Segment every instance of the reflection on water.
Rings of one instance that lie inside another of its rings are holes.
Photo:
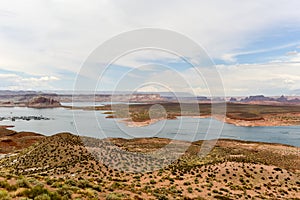
[[[20,120],[10,121],[6,120],[0,121],[0,125],[14,125],[14,130],[19,131],[31,131],[48,135],[52,135],[61,132],[70,132],[76,134],[100,138],[111,137],[133,138],[134,137],[160,137],[183,140],[193,141],[203,139],[213,139],[218,137],[219,128],[223,123],[212,119],[213,124],[210,124],[210,119],[180,117],[176,120],[163,120],[151,125],[143,127],[128,127],[123,123],[116,123],[116,119],[106,119],[102,111],[94,111],[72,110],[62,108],[46,109],[22,108],[24,107],[4,108],[0,108],[0,117],[23,116],[44,116],[52,120],[34,120],[28,121]],[[295,146],[300,146],[300,126],[276,127],[240,127],[225,123],[221,133],[221,138],[225,138],[255,141],[278,143],[287,144]],[[210,135],[206,134],[209,129]]]

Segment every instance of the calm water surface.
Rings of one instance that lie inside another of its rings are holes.
[[[31,131],[48,135],[52,135],[61,132],[70,132],[75,134],[100,138],[111,137],[133,138],[134,137],[159,137],[183,140],[192,141],[204,139],[225,138],[254,141],[288,144],[300,147],[300,126],[276,127],[238,127],[233,125],[220,122],[216,120],[195,118],[181,117],[176,120],[164,120],[145,127],[129,127],[124,123],[120,122],[120,119],[106,119],[102,111],[94,111],[70,110],[62,108],[46,109],[38,109],[18,107],[10,108],[1,107],[0,110],[0,117],[23,116],[42,116],[50,118],[50,120],[30,120],[32,121],[17,120],[13,122],[8,120],[0,121],[0,125],[14,125],[13,130],[20,131]],[[222,131],[220,128],[223,126]],[[96,105],[102,105],[101,103]]]

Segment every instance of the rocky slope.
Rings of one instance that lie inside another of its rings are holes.
[[[12,153],[13,152],[17,150],[20,150],[30,146],[43,138],[44,138],[44,136],[40,134],[29,132],[17,132],[10,130],[7,129],[3,127],[0,127],[0,154]]]
[[[233,140],[219,140],[210,153],[204,157],[197,156],[203,142],[201,141],[191,143],[185,152],[178,160],[160,169],[141,173],[127,171],[134,165],[143,165],[147,166],[154,162],[159,161],[159,158],[147,160],[146,156],[135,156],[135,153],[152,153],[170,143],[170,139],[154,138],[142,138],[129,140],[123,139],[108,139],[102,140],[77,136],[67,133],[63,133],[44,138],[16,155],[0,160],[0,187],[7,191],[6,195],[18,199],[26,197],[33,199],[40,195],[45,194],[51,199],[187,199],[300,199],[300,190],[299,173],[300,167],[299,148],[284,145],[237,141]],[[172,154],[181,146],[187,142],[176,141]],[[121,155],[116,149],[124,150]],[[112,168],[119,165],[124,165],[120,168]]]

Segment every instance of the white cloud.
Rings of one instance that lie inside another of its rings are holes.
[[[81,64],[91,51],[104,41],[121,32],[138,28],[149,27],[166,28],[183,33],[205,47],[211,56],[220,58],[226,54],[249,43],[254,39],[259,38],[262,31],[278,24],[290,22],[295,26],[299,26],[300,19],[299,10],[300,2],[291,0],[288,4],[284,1],[247,1],[239,2],[230,0],[222,1],[155,1],[134,0],[130,2],[117,0],[108,1],[104,0],[100,1],[93,0],[87,1],[45,1],[31,0],[26,2],[13,0],[1,2],[0,7],[1,12],[0,27],[0,52],[1,68],[7,67],[11,70],[26,71],[39,75],[49,74],[55,75],[53,68],[76,72]]]
[[[218,65],[217,68],[223,83],[224,88],[213,85],[207,85],[207,82],[212,83],[217,82],[218,78],[211,69],[203,68],[198,68],[199,73],[193,68],[180,72],[170,69],[161,70],[159,73],[145,73],[142,82],[138,83],[141,85],[148,83],[157,83],[154,85],[161,85],[165,87],[159,88],[153,85],[148,85],[140,89],[140,91],[154,92],[161,91],[167,91],[167,87],[174,91],[187,92],[202,96],[207,96],[219,94],[223,94],[219,91],[225,90],[225,94],[230,96],[235,95],[239,96],[242,95],[251,95],[262,94],[271,95],[292,94],[293,91],[300,88],[300,63],[290,63],[285,62],[281,63],[252,64],[232,65]],[[128,82],[134,80],[128,78]],[[210,74],[212,76],[206,76]]]
[[[14,74],[0,74],[0,78],[3,79],[10,79],[20,77],[18,75]]]
[[[11,81],[9,85],[3,86],[3,88],[29,87],[33,89],[47,87],[47,82],[59,81],[63,79],[58,73],[65,70],[76,73],[89,54],[101,43],[122,32],[144,27],[165,28],[184,34],[203,46],[212,57],[234,62],[237,55],[252,53],[254,51],[239,51],[245,46],[261,38],[265,32],[284,24],[298,29],[300,25],[300,17],[299,13],[300,1],[294,0],[287,2],[282,0],[274,1],[269,0],[251,1],[220,0],[216,1],[159,1],[133,0],[129,2],[116,0],[60,1],[44,1],[34,0],[24,1],[12,0],[0,2],[0,69],[24,72],[34,75],[34,78],[26,78],[11,74],[0,74],[1,84],[6,80]],[[284,89],[300,88],[298,82],[300,55],[296,52],[283,59],[288,64],[283,64],[281,58],[275,63],[268,63],[264,65],[218,66],[228,94],[236,94],[247,93],[246,88],[252,93],[256,93],[267,90],[269,86],[276,88],[280,91]],[[144,64],[143,60],[163,59],[169,61],[176,61],[175,57],[166,54],[145,52],[130,55],[119,60],[117,64],[132,67]],[[174,82],[174,87],[187,90],[188,86],[180,84],[179,78],[169,71],[157,74],[150,78],[158,81],[163,79],[165,84]],[[192,82],[192,88],[199,93],[207,91],[203,86],[203,81],[197,79],[190,70],[183,73],[184,78]],[[262,49],[254,52],[266,51],[270,49]]]
[[[221,58],[226,61],[229,62],[234,63],[232,62],[236,62],[236,57],[235,59],[236,54],[230,54],[226,53],[228,54],[223,54]]]
[[[296,51],[289,51],[291,52],[287,52],[286,55],[289,56],[293,56],[298,55],[298,52]]]
[[[142,68],[145,70],[151,70],[150,66],[152,62],[157,62],[157,63],[162,61],[170,63],[180,62],[182,60],[177,56],[169,53],[159,49],[155,50],[146,49],[142,49],[140,50],[134,51],[130,53],[119,58],[114,64],[122,66],[126,66],[132,68],[137,68],[142,66],[146,64],[150,65],[146,68]]]
[[[173,91],[169,91],[168,88],[163,87],[155,85],[147,85],[143,86],[137,89],[137,92],[171,92]]]
[[[61,80],[59,78],[52,76],[31,77],[25,77],[15,74],[0,74],[1,84],[0,89],[22,90],[43,90],[56,89],[51,86],[52,82]]]
[[[271,95],[273,94],[280,95],[281,93],[288,94],[293,90],[300,88],[300,72],[299,70],[300,64],[288,63],[267,63],[265,64],[250,64],[227,66],[217,66],[223,80],[225,90],[227,94],[232,95],[262,94],[266,94]]]

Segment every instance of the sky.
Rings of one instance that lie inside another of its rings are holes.
[[[0,90],[73,90],[76,80],[81,69],[92,52],[102,44],[120,34],[137,29],[146,28],[166,29],[188,37],[203,48],[212,61],[219,74],[223,84],[223,88],[227,96],[238,96],[262,94],[271,96],[276,95],[300,95],[300,1],[296,0],[255,0],[238,1],[234,0],[214,0],[210,1],[192,0],[188,1],[170,0],[161,1],[155,0],[150,1],[142,0],[81,0],[50,0],[6,1],[2,0],[0,4]],[[210,89],[206,84],[205,78],[197,75],[196,71],[204,70],[199,66],[191,66],[179,57],[165,52],[150,50],[142,50],[124,56],[114,62],[102,77],[97,77],[96,89],[109,91],[114,90],[132,90],[150,92],[171,91],[191,92],[197,95],[210,95]],[[95,77],[86,76],[87,83]]]

